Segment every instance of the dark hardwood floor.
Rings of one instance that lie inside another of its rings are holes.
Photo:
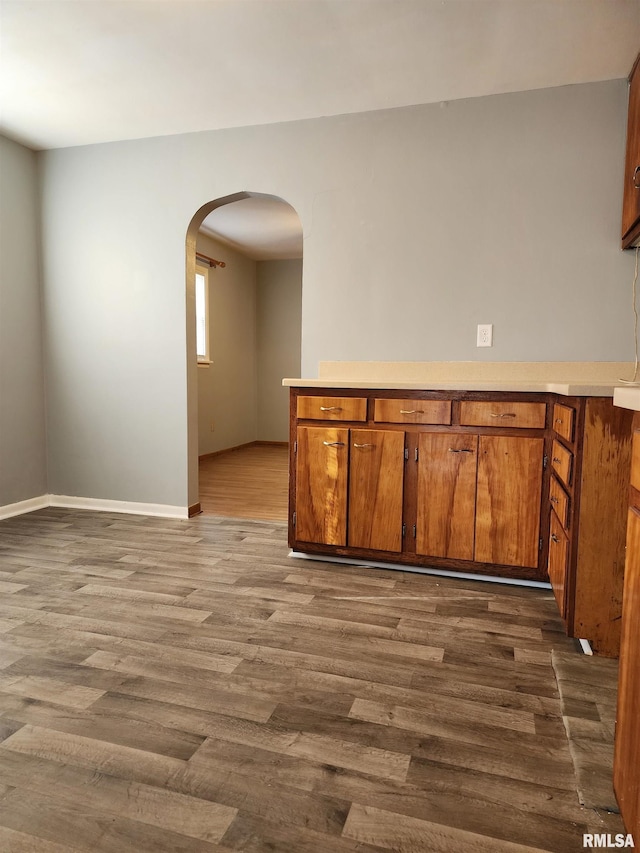
[[[550,650],[574,648],[562,632],[551,592],[287,558],[285,525],[199,516],[187,521],[50,509],[0,522],[0,849],[5,853],[174,853],[184,851],[248,851],[252,853],[364,853],[378,851],[445,853],[569,853],[583,849],[582,832],[622,831],[619,819],[579,806]]]

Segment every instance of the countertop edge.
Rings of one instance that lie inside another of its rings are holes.
[[[615,382],[555,382],[521,381],[516,380],[495,382],[475,380],[464,381],[434,382],[370,381],[290,378],[282,379],[283,387],[311,388],[380,390],[469,391],[519,392],[524,393],[553,393],[563,396],[593,396],[614,397],[614,393],[617,389]],[[638,406],[640,411],[640,388],[638,388]]]

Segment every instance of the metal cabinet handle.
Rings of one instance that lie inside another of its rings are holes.
[[[555,534],[551,534],[551,539],[554,543],[558,544],[560,540],[559,539]]]
[[[639,171],[640,173],[640,165],[637,165],[633,173],[632,182],[635,189],[640,189],[640,184],[636,181]]]
[[[554,503],[555,504],[559,503],[559,501],[557,497],[553,496],[550,497],[550,502]]]
[[[472,453],[475,452],[471,449],[458,449],[450,448],[449,447],[448,452],[455,453]]]
[[[332,406],[328,407],[322,406],[320,406],[320,411],[326,412],[327,411],[342,411],[342,407]]]
[[[560,424],[564,423],[563,422],[562,418],[557,418],[555,421],[555,423]]]
[[[556,457],[553,457],[552,460],[552,462],[559,464],[561,464],[562,460]]]
[[[404,410],[400,409],[400,414],[406,414],[404,415],[413,414],[424,414],[423,410]]]
[[[337,441],[333,442],[323,441],[323,445],[329,447],[333,447],[333,446],[337,447],[341,446],[345,446],[344,442]]]
[[[491,413],[491,417],[496,418],[513,418],[517,417],[517,413]]]
[[[352,447],[359,448],[375,447],[376,446],[372,443],[367,443],[359,444],[354,442]]]

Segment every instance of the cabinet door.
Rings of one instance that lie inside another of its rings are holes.
[[[542,438],[481,436],[479,440],[477,496],[476,505],[476,535],[475,560],[482,562],[536,568],[539,560],[539,539],[544,442]]]
[[[628,513],[621,641],[614,765],[614,788],[626,829],[640,840],[640,727],[638,723],[638,710],[640,705],[640,623],[638,616],[640,609],[640,514],[633,508]]]
[[[403,431],[385,430],[354,430],[350,432],[349,510],[348,545],[352,547],[398,552],[402,551],[402,528],[405,436]]]
[[[348,453],[349,430],[345,428],[297,427],[296,479],[296,540],[333,545],[346,545],[347,499]]]
[[[423,555],[469,560],[474,560],[474,529],[478,436],[470,435],[439,433],[426,433],[419,437],[416,544],[416,553]]]
[[[569,550],[569,544],[568,539],[563,530],[562,525],[556,514],[552,511],[548,563],[548,571],[549,577],[560,613],[563,619],[566,615],[566,586]]]

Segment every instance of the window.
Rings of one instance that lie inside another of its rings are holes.
[[[199,364],[210,364],[209,344],[208,288],[208,268],[197,266],[195,277],[195,297],[196,319],[196,345],[197,359]]]

